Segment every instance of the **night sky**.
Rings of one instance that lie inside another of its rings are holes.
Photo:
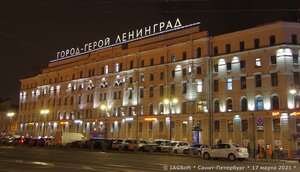
[[[0,5],[0,55],[1,59],[0,68],[0,75],[1,79],[0,90],[0,97],[8,98],[12,99],[13,103],[17,103],[19,94],[20,84],[19,80],[25,77],[37,75],[44,66],[45,68],[50,60],[56,59],[56,52],[75,47],[80,47],[84,44],[109,37],[113,38],[122,33],[127,32],[157,23],[163,21],[174,20],[178,17],[183,25],[197,22],[201,22],[200,29],[209,31],[211,35],[215,35],[250,27],[260,24],[278,20],[292,21],[297,22],[300,17],[300,0],[272,1],[267,1],[273,3],[262,2],[263,0],[173,0],[90,0],[42,0],[36,1],[24,0],[1,0]]]

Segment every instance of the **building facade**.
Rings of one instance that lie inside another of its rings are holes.
[[[157,139],[166,139],[205,143],[216,143],[220,138],[224,142],[231,142],[246,146],[259,144],[264,145],[270,144],[273,148],[300,149],[300,119],[298,110],[300,106],[299,92],[300,78],[299,73],[300,23],[276,22],[240,31],[214,36],[210,36],[206,31],[200,31],[198,26],[194,26],[99,50],[75,57],[54,60],[37,76],[21,79],[21,85],[19,111],[19,131],[22,135],[39,136],[53,136],[57,130],[83,133],[87,138],[94,137],[118,138]]]

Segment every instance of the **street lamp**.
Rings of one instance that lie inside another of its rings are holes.
[[[169,140],[172,140],[172,124],[171,126],[172,122],[171,109],[171,103],[175,104],[174,105],[178,103],[178,99],[177,98],[173,98],[173,100],[171,101],[168,99],[164,99],[164,104],[167,105],[168,105],[169,111],[169,115],[168,113],[169,117],[169,123],[170,121],[169,130]],[[175,112],[176,114],[176,109]]]
[[[16,114],[12,112],[8,112],[10,113],[7,113],[7,117],[9,117],[9,131],[11,131],[11,123],[12,117]]]
[[[43,126],[44,124],[43,129],[43,138],[45,134],[45,125],[46,127],[45,121],[45,117],[49,112],[49,110],[47,109],[42,109],[40,112],[42,116],[43,114],[44,120]]]

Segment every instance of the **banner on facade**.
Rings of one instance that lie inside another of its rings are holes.
[[[261,117],[260,116],[257,120],[257,131],[259,132],[263,132],[264,131],[264,127],[263,118]]]

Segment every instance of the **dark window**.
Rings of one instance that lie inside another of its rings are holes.
[[[140,98],[144,98],[144,89],[142,88],[140,88]]]
[[[293,56],[293,62],[294,64],[298,64],[299,60],[298,55],[296,54],[294,55]]]
[[[219,112],[220,111],[220,107],[219,102],[217,99],[214,103],[214,112]]]
[[[299,72],[294,72],[293,76],[294,80],[294,84],[296,85],[300,85],[299,74]]]
[[[240,51],[244,51],[245,49],[245,43],[246,42],[242,41],[239,43],[240,49]]]
[[[275,39],[275,35],[273,35],[269,37],[269,42],[270,46],[271,46],[275,45],[276,41]]]
[[[242,69],[246,68],[246,65],[245,60],[241,60],[240,63],[240,69]]]
[[[215,120],[214,123],[214,132],[219,132],[220,130],[220,121],[219,120]]]
[[[133,69],[133,61],[130,61],[130,69]]]
[[[153,87],[149,87],[149,97],[153,97],[154,96],[154,92]]]
[[[139,132],[142,132],[143,130],[143,123],[141,122],[140,121],[138,127],[139,125]]]
[[[171,95],[175,95],[175,84],[171,84]]]
[[[230,44],[226,44],[226,53],[230,53],[231,51],[231,45]]]
[[[161,56],[160,59],[160,64],[164,64],[164,56]]]
[[[199,46],[197,49],[197,58],[200,58],[201,56],[201,48]]]
[[[186,94],[187,92],[187,83],[182,83],[182,94]]]
[[[247,132],[248,130],[248,120],[244,120],[243,118],[242,123],[242,132]]]
[[[275,110],[279,110],[279,100],[278,96],[273,96],[272,99],[272,109]]]
[[[214,47],[214,55],[218,55],[218,47]]]
[[[175,70],[172,70],[171,75],[174,79],[175,76]]]
[[[187,54],[188,53],[184,52],[182,54],[182,60],[186,60],[187,56]]]
[[[273,131],[278,132],[280,132],[280,118],[277,118],[273,119]]]
[[[292,34],[291,36],[292,42],[292,44],[298,44],[297,37],[297,35],[296,34]]]
[[[183,70],[182,68],[182,74],[183,76],[187,74],[187,71],[185,67]]]
[[[144,60],[141,60],[141,67],[144,67]]]
[[[248,103],[246,98],[242,98],[241,103],[241,111],[247,111],[248,109]]]
[[[181,110],[182,114],[186,114],[186,102],[182,102],[182,112]]]
[[[231,71],[231,62],[229,62],[227,63],[226,64],[227,71]]]
[[[153,105],[151,103],[149,106],[149,115],[153,115]]]
[[[150,61],[150,66],[153,66],[154,64],[154,58],[151,58]]]
[[[228,99],[226,103],[227,109],[226,107],[227,111],[227,112],[231,112],[232,110],[232,106],[233,108],[232,103],[232,99]]]
[[[133,77],[129,77],[129,83],[133,83]]]
[[[241,76],[240,79],[240,88],[242,89],[246,89],[247,85],[246,84],[246,76]]]
[[[256,49],[260,47],[260,41],[257,37],[257,39],[254,39],[254,48]]]
[[[151,82],[152,81],[154,80],[154,75],[152,74],[151,73],[149,78]]]
[[[270,57],[271,64],[274,64],[272,65],[277,64],[277,60],[275,55],[271,56]]]
[[[197,70],[196,68],[197,71],[197,74],[201,74],[201,66],[197,66]]]
[[[164,79],[164,72],[160,72],[160,78],[161,80]]]
[[[122,63],[119,63],[119,72],[123,70],[122,67]]]
[[[214,72],[218,72],[218,64],[214,64]]]
[[[214,92],[218,92],[218,86],[219,88],[218,80],[214,80],[214,86],[213,84],[214,90]]]
[[[162,85],[160,85],[160,97],[164,96],[164,86]]]
[[[255,86],[257,87],[261,87],[262,85],[261,79],[261,75],[255,75]]]
[[[277,73],[271,73],[271,85],[274,86],[278,86],[278,77]]]

